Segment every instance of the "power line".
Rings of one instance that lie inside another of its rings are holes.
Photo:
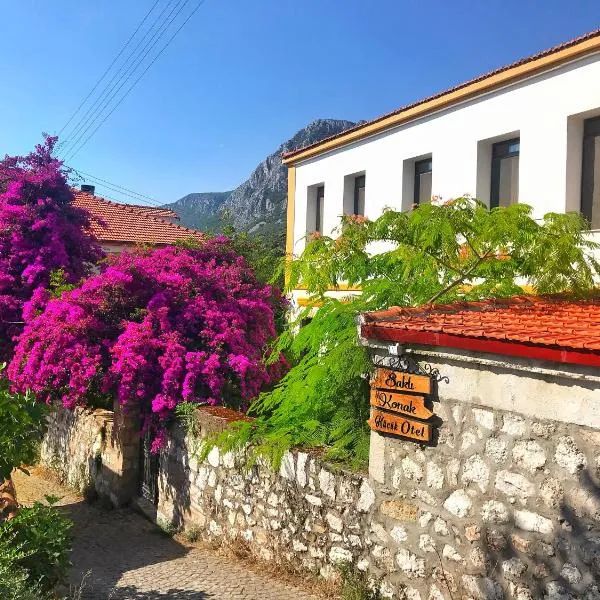
[[[111,192],[119,194],[127,197],[132,199],[138,203],[145,206],[147,202],[148,207],[154,207],[158,208],[162,207],[162,204],[156,201],[151,201],[144,199],[141,197],[110,186],[109,185],[98,182],[91,178],[86,178],[86,181],[90,181],[94,186],[109,190]]]
[[[78,148],[71,152],[69,159],[73,158],[87,143],[114,112],[123,101],[132,91],[147,72],[172,42],[178,34],[205,2],[207,0],[201,0],[198,4],[173,34],[140,75],[128,89],[122,97],[118,101],[111,110],[98,125],[88,136]]]
[[[144,60],[139,58],[143,53],[155,39],[156,35],[163,27],[172,14],[174,9],[170,12],[166,18],[156,27],[174,0],[169,0],[168,2],[145,32],[122,64],[112,76],[99,95],[79,120],[75,126],[65,139],[65,146],[76,143],[80,138],[75,139],[79,134],[83,133],[88,126],[90,120],[97,115],[98,111],[102,112],[106,106],[107,102],[105,99],[108,97],[108,103],[115,95],[109,96],[129,72],[129,78]]]
[[[64,131],[95,91],[111,69],[115,64],[141,28],[149,16],[161,0],[156,0],[150,9],[143,18],[133,33],[101,76],[97,81],[90,91],[60,130],[58,134],[59,136]]]
[[[136,199],[139,201],[145,200],[149,203],[158,207],[162,207],[165,203],[157,200],[151,197],[102,178],[96,176],[82,171],[73,167],[69,167],[84,179],[92,180],[93,183],[99,186],[129,197]]]

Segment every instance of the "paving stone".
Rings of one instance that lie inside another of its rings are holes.
[[[76,587],[88,573],[80,600],[155,600],[159,598],[187,598],[194,600],[316,600],[315,596],[247,568],[244,563],[204,549],[185,546],[166,536],[154,525],[130,509],[106,510],[97,504],[89,504],[69,490],[42,478],[33,471],[30,477],[23,475],[15,477],[20,501],[27,504],[42,499],[46,493],[60,496],[61,509],[74,523],[73,566],[70,573],[70,583]]]

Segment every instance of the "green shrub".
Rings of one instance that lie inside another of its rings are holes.
[[[380,580],[371,581],[367,572],[359,570],[353,563],[345,562],[337,565],[341,575],[341,596],[342,600],[381,600],[382,598],[379,588]]]
[[[31,464],[37,457],[38,444],[41,438],[45,424],[43,417],[46,407],[45,405],[36,403],[32,395],[28,393],[23,395],[10,393],[8,380],[3,376],[4,364],[0,364],[0,482],[10,477],[11,471],[22,464]]]
[[[369,429],[367,425],[369,377],[374,365],[367,349],[358,343],[357,316],[362,313],[397,306],[412,306],[509,296],[527,293],[549,294],[567,292],[584,295],[594,288],[600,269],[600,265],[592,256],[599,246],[589,240],[584,230],[588,227],[579,214],[548,214],[542,219],[534,220],[531,207],[521,204],[492,209],[467,196],[441,204],[424,204],[409,212],[385,211],[376,221],[346,215],[335,237],[314,235],[299,258],[288,265],[288,290],[305,287],[312,302],[280,336],[271,357],[284,353],[292,367],[273,389],[261,394],[248,411],[258,419],[251,423],[240,423],[221,435],[217,443],[227,450],[249,444],[276,464],[287,449],[298,445],[323,447],[326,459],[343,461],[360,468],[368,461]],[[363,294],[332,298],[327,291],[344,289],[343,284],[361,289]]]
[[[26,571],[17,567],[9,561],[3,562],[3,550],[0,548],[0,597],[3,600],[43,600],[49,597],[37,583],[31,581]]]
[[[47,496],[50,507],[37,502],[31,507],[23,507],[13,519],[0,523],[0,565],[25,575],[31,585],[38,584],[43,590],[51,590],[59,583],[65,580],[70,563],[69,557],[71,548],[71,522],[52,506],[57,499]]]

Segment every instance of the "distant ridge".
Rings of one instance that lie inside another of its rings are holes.
[[[355,122],[332,119],[318,119],[300,130],[257,166],[248,179],[234,190],[227,192],[190,193],[177,201],[164,206],[177,212],[183,225],[196,229],[218,231],[222,225],[222,216],[238,230],[256,233],[281,232],[284,228],[287,199],[287,168],[281,164],[281,153],[311,144],[355,126]]]

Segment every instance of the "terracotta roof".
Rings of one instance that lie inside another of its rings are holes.
[[[387,310],[364,314],[361,335],[368,339],[460,348],[479,351],[572,363],[600,366],[600,293],[590,299],[576,300],[558,296],[541,297],[523,296],[477,302],[465,302],[443,305],[430,305],[406,308],[397,307]]]
[[[145,212],[149,212],[153,216],[166,219],[174,219],[179,220],[180,218],[178,214],[173,210],[165,207],[155,206],[140,205],[127,203],[128,204],[123,204],[116,202],[114,204],[124,205],[129,207],[143,210]],[[107,201],[109,200],[103,199]]]
[[[328,143],[339,138],[343,138],[361,130],[367,130],[377,123],[398,115],[432,101],[454,93],[470,86],[491,78],[505,72],[571,48],[594,38],[600,37],[600,28],[572,40],[565,42],[489,72],[420,100],[401,107],[393,111],[380,116],[372,120],[364,122],[356,126],[312,144],[282,153],[284,161],[288,161],[296,155]]]
[[[162,217],[171,218],[173,211],[166,209],[116,203],[84,192],[74,192],[74,205],[88,210],[96,220],[92,223],[91,232],[100,242],[126,243],[133,244],[171,244],[179,240],[190,238],[203,239],[203,234],[198,231],[176,224]]]

